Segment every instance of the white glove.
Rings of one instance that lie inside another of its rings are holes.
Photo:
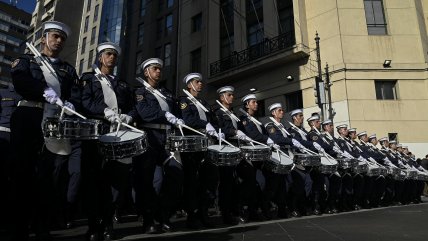
[[[371,157],[369,157],[368,160],[370,160],[372,162],[376,162],[375,159],[374,159]]]
[[[105,119],[112,123],[116,122],[116,120],[120,120],[119,115],[111,109],[110,108],[106,108],[105,107],[104,112]]]
[[[367,161],[364,157],[360,156],[357,158],[359,161],[366,162]]]
[[[130,116],[126,114],[120,114],[119,116],[121,121],[127,124],[128,124],[133,121],[131,120],[134,119]]]
[[[343,153],[339,147],[335,146],[333,146],[333,151],[337,153],[338,154],[344,155],[343,154]]]
[[[63,106],[66,107],[67,107],[72,110],[74,111],[75,110],[74,106],[71,102],[65,101]],[[73,115],[73,113],[67,110],[64,110],[64,113],[68,115]]]
[[[57,104],[61,106],[63,105],[63,103],[54,90],[50,87],[49,87],[44,90],[43,98],[44,96],[45,98],[45,99],[48,103],[53,104]]]
[[[273,140],[270,138],[268,138],[267,141],[267,145],[272,146],[275,144]]]
[[[281,147],[277,144],[273,144],[272,147],[273,148],[276,150],[279,150],[280,148]]]
[[[176,116],[169,112],[166,112],[165,115],[165,119],[166,117],[167,121],[173,125],[176,125],[177,124],[179,120]]]
[[[218,134],[214,127],[209,123],[207,123],[206,126],[206,131],[209,135],[218,137]]]
[[[240,130],[237,130],[237,131],[236,135],[239,140],[246,140],[247,136],[247,135]]]
[[[325,151],[318,143],[314,142],[312,143],[314,147],[314,148],[318,150],[320,152],[324,153]]]
[[[293,146],[300,149],[304,149],[304,147],[300,142],[293,138],[292,137],[292,142]]]
[[[350,159],[354,159],[354,158],[351,154],[346,151],[345,150],[342,154],[343,156]]]
[[[184,120],[180,119],[178,119],[176,125],[180,126],[185,124]]]

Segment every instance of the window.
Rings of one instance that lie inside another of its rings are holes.
[[[94,15],[93,22],[96,22],[98,18],[99,6],[100,5],[96,5],[94,12]]]
[[[85,38],[87,37],[83,38],[81,50],[81,54],[84,54],[86,50],[86,44],[87,38]]]
[[[83,69],[84,59],[81,59],[79,65],[79,76],[82,75],[83,71]]]
[[[91,8],[91,2],[93,1],[89,0],[87,1],[87,5],[86,12],[89,12]]]
[[[85,34],[88,30],[89,21],[89,17],[88,15],[85,19],[84,30],[84,32]]]
[[[227,36],[223,38],[221,38],[220,43],[220,57],[223,58],[227,57],[228,56],[233,52],[234,46],[234,37],[233,34],[230,38]]]
[[[170,66],[171,62],[171,44],[166,44],[164,50],[164,66]]]
[[[289,33],[294,35],[294,19],[293,8],[293,4],[292,0],[277,0],[277,4],[279,20],[279,30],[279,34]]]
[[[141,0],[140,3],[140,15],[141,17],[145,16],[146,10],[146,0]]]
[[[303,108],[303,104],[302,91],[297,91],[285,95],[286,102],[286,106],[288,111],[291,111],[295,109],[299,109]]]
[[[386,24],[383,6],[382,0],[364,0],[364,4],[366,19],[368,34],[371,35],[386,35],[387,33]]]
[[[91,36],[91,45],[95,43],[96,28],[97,27],[93,27],[92,29]]]
[[[191,71],[194,72],[201,72],[201,62],[202,58],[201,53],[201,48],[200,48],[191,52]]]
[[[170,14],[166,16],[165,26],[166,32],[165,34],[168,35],[172,32],[173,26],[173,21],[172,14]]]
[[[137,41],[139,46],[143,45],[144,35],[144,24],[140,24],[138,30],[138,41]]]
[[[174,2],[174,0],[167,0],[167,8],[169,8],[173,6]]]
[[[162,23],[162,19],[158,19],[157,22],[157,30],[156,39],[160,39],[162,35],[162,31],[163,27]]]
[[[140,52],[137,52],[136,57],[136,62],[135,60],[136,66],[135,65],[136,70],[135,72],[137,75],[142,73],[141,66],[140,66],[143,60],[142,59],[142,51],[138,51]]]
[[[248,30],[247,37],[248,46],[252,46],[257,44],[258,43],[262,42],[263,38],[263,28],[260,28],[260,25],[264,24],[263,23],[257,24],[259,23],[256,23],[248,27],[247,30]]]
[[[263,41],[264,37],[263,14],[263,5],[261,0],[246,0],[246,10],[247,14],[246,18],[247,18],[246,24],[247,32],[247,42],[248,46],[252,46]]]
[[[35,40],[37,40],[41,38],[42,36],[42,28],[40,28],[35,34]]]
[[[220,57],[223,58],[229,56],[233,52],[234,48],[234,5],[233,0],[223,0],[219,3],[221,4],[220,15]]]
[[[375,81],[376,99],[381,100],[396,100],[397,98],[396,85],[396,81]]]
[[[90,69],[93,63],[93,52],[95,51],[91,50],[89,53],[89,57],[88,61],[87,68]]]
[[[191,20],[192,24],[191,31],[193,32],[197,32],[201,31],[202,23],[202,14],[200,13],[196,15],[197,16],[192,17],[192,22]]]

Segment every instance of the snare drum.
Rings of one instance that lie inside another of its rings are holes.
[[[103,124],[101,120],[93,120],[89,119],[85,120],[81,119],[65,118],[60,121],[59,118],[49,117],[44,120],[43,125],[43,129],[44,137],[49,138],[67,139],[84,140],[98,139],[101,135],[106,133],[103,130]]]
[[[219,146],[221,145],[209,145],[208,148],[207,155],[207,159],[214,163],[217,166],[234,166],[238,165],[241,160],[241,152],[239,148],[229,146],[225,145]]]
[[[345,169],[352,168],[358,166],[359,162],[358,159],[342,158],[338,158],[340,159],[336,159],[338,163],[339,168]]]
[[[338,163],[337,161],[333,159],[329,159],[325,157],[321,157],[321,166],[319,166],[321,173],[326,174],[331,174],[336,172],[338,167]]]
[[[400,171],[400,173],[396,175],[393,175],[393,178],[394,180],[403,181],[406,179],[406,174],[407,176],[406,172],[399,169]]]
[[[369,163],[368,168],[367,176],[377,176],[381,175],[381,169],[378,165],[374,164],[370,164]]]
[[[288,174],[292,168],[293,164],[293,162],[291,158],[287,156],[282,153],[272,152],[271,157],[264,163],[264,167],[268,170],[274,173],[281,174]]]
[[[363,174],[368,172],[368,164],[363,161],[359,161],[357,166],[356,164],[356,166],[352,168],[353,173],[358,174]]]
[[[401,170],[399,168],[392,166],[386,166],[387,171],[387,175],[388,174],[393,176],[402,174],[401,173]]]
[[[271,150],[268,146],[256,145],[254,146],[242,146],[240,147],[242,156],[242,158],[248,161],[264,161],[269,159],[271,154]]]
[[[418,173],[417,178],[417,180],[422,181],[428,181],[428,175],[425,173]]]
[[[145,152],[147,148],[147,144],[146,135],[138,132],[125,130],[119,130],[117,136],[115,132],[109,133],[104,135],[99,138],[99,144],[98,142],[99,151],[106,159],[111,160],[115,160],[119,159],[132,157],[141,154]]]
[[[187,136],[169,136],[167,140],[166,148],[170,150],[172,152],[178,151],[179,152],[195,152],[206,151],[208,146],[208,138],[204,136],[196,135],[191,135]]]
[[[415,170],[405,170],[406,174],[406,178],[409,179],[416,180],[417,178],[418,172]]]
[[[321,159],[319,155],[315,155],[307,154],[296,153],[295,155],[294,153],[294,160],[293,160],[296,165],[307,166],[317,166],[321,165]]]

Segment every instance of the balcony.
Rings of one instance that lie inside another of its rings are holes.
[[[246,69],[245,65],[250,65],[253,63],[261,61],[267,58],[271,59],[271,61],[266,61],[269,62],[276,61],[279,57],[283,60],[290,60],[292,55],[298,52],[305,52],[305,49],[299,49],[295,44],[295,39],[293,33],[285,33],[272,38],[267,38],[263,41],[248,48],[239,52],[235,52],[227,57],[224,58],[210,64],[210,68],[209,70],[211,78],[216,78],[229,72],[236,70],[240,71]]]

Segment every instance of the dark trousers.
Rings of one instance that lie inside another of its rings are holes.
[[[261,202],[261,188],[256,179],[257,163],[251,164],[243,159],[237,166],[236,170],[238,178],[238,186],[239,192],[238,204],[241,209],[244,206],[248,206],[249,210],[252,212],[256,210],[260,206]]]
[[[263,168],[263,174],[265,178],[266,182],[265,188],[262,193],[263,194],[262,198],[263,202],[262,203],[262,207],[263,211],[267,211],[270,207],[270,202],[274,203],[278,206],[278,210],[286,210],[286,189],[285,174],[277,174]]]
[[[98,152],[97,142],[90,140],[88,141],[83,141],[81,146],[82,150],[82,187],[84,195],[84,205],[88,218],[88,232],[92,233],[97,232],[101,232],[106,227],[112,226],[113,209],[112,200],[111,184],[109,168],[112,162],[103,160],[105,159]]]
[[[238,196],[237,179],[235,170],[235,166],[219,166],[218,169],[219,178],[218,197],[218,203],[223,215],[227,213],[234,213],[238,211]]]
[[[169,222],[169,218],[171,214],[176,208],[178,204],[177,202],[182,194],[183,172],[182,165],[177,162],[175,158],[169,158],[169,152],[165,151],[165,146],[155,146],[153,145],[147,149],[147,151],[141,155],[134,157],[133,162],[133,173],[132,180],[135,192],[135,204],[137,209],[137,213],[143,216],[144,225],[153,225],[155,217],[161,222]],[[154,186],[154,178],[155,170],[157,165],[162,166],[163,176],[159,194],[156,193]]]
[[[43,145],[44,141],[41,126],[43,110],[38,108],[22,107],[18,107],[11,116],[11,144],[12,160],[10,168],[11,194],[10,192],[11,202],[11,230],[12,240],[28,240],[29,229],[28,228],[32,219],[32,227],[36,234],[41,237],[49,234],[49,213],[51,205],[52,184],[53,159],[48,151],[43,152]]]
[[[0,131],[0,152],[2,157],[0,163],[0,190],[3,190],[5,196],[0,199],[0,212],[7,215],[5,217],[9,217],[10,208],[10,204],[9,200],[10,196],[10,163],[11,165],[10,159],[11,155],[10,136],[10,132],[6,132]],[[5,221],[9,219],[2,219],[0,222],[0,229],[2,229],[8,225],[7,221]]]
[[[353,203],[354,197],[354,179],[352,175],[353,174],[348,171],[344,171],[342,174],[342,181],[341,196],[341,200],[342,208],[345,210],[349,210],[351,207]]]
[[[325,175],[320,172],[317,168],[313,168],[310,173],[310,176],[312,180],[312,193],[310,197],[310,203],[311,207],[316,208],[320,208],[320,206],[325,204],[326,190],[324,187],[326,183],[325,176]]]
[[[218,182],[218,171],[216,166],[212,162],[204,161],[205,152],[185,152],[180,154],[183,165],[184,178],[183,189],[185,209],[188,213],[192,213],[197,209],[208,209],[208,207],[212,205],[216,198]]]
[[[60,218],[60,221],[71,221],[77,211],[77,199],[79,192],[81,180],[81,141],[72,142],[72,151],[70,155],[55,155],[54,165],[53,178],[55,192],[55,196],[56,206],[55,204],[57,218]]]
[[[305,205],[308,205],[308,201],[310,196],[312,192],[312,180],[308,171],[306,170],[301,170],[296,168],[291,171],[292,180],[291,191],[291,209],[294,211],[304,211]]]
[[[336,206],[338,202],[340,197],[342,181],[342,177],[335,174],[328,174],[330,175],[326,175],[326,188],[328,193],[326,205],[330,208],[336,208]]]
[[[354,203],[360,206],[363,206],[365,203],[365,191],[364,191],[366,187],[365,183],[365,179],[364,175],[360,174],[353,174],[353,181],[354,199]]]

